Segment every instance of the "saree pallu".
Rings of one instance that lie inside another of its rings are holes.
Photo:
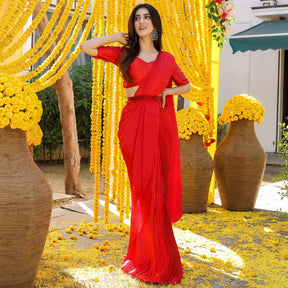
[[[166,87],[167,83],[163,83],[164,89],[155,79],[162,58],[158,56],[157,60],[146,79],[140,85],[133,98],[128,100],[122,111],[118,134],[121,150],[127,167],[131,190],[131,201],[132,205],[130,237],[128,251],[123,263],[122,270],[128,274],[138,278],[143,281],[157,283],[180,283],[183,276],[182,267],[178,249],[175,240],[171,224],[180,219],[182,215],[182,192],[180,168],[180,161],[179,144],[173,100],[171,95],[167,95],[165,108],[162,108],[162,102],[159,96]],[[160,73],[161,77],[170,71],[166,68],[165,73]],[[170,80],[168,73],[166,79]]]

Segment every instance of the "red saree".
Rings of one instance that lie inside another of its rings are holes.
[[[171,87],[172,79],[175,79],[175,68],[182,73],[177,82],[178,85],[186,85],[188,81],[175,63],[174,57],[166,52],[160,52],[156,60],[140,83],[135,95],[131,97],[122,111],[118,134],[121,150],[127,167],[130,183],[132,204],[130,237],[128,251],[123,263],[122,270],[128,274],[147,282],[160,283],[180,283],[183,275],[181,262],[177,246],[175,241],[171,224],[180,219],[182,215],[182,190],[180,168],[180,158],[178,134],[172,95],[167,96],[166,107],[162,109],[162,102],[159,96],[166,87]]]

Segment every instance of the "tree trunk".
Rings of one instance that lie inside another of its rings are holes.
[[[80,163],[81,157],[80,157],[78,141],[74,101],[74,97],[72,81],[67,71],[62,77],[53,84],[57,94],[61,121],[63,142],[65,172],[65,193],[71,195],[75,195],[78,197],[84,197],[85,195],[81,189],[80,178]],[[43,32],[48,23],[48,18],[46,14],[39,24],[37,28],[39,34],[42,35]],[[35,18],[41,9],[42,1],[39,1],[33,13],[33,18]],[[44,55],[48,57],[56,45],[54,42]]]

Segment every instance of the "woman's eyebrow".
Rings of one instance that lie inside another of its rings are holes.
[[[144,14],[144,16],[151,16],[149,15],[151,14],[148,13]],[[140,16],[142,15],[136,14],[135,17]]]

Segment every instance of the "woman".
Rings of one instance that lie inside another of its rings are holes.
[[[148,4],[139,4],[133,10],[128,22],[128,34],[122,32],[89,40],[81,44],[81,50],[95,58],[114,63],[118,66],[123,77],[127,95],[127,103],[122,111],[118,134],[121,149],[127,168],[130,182],[132,203],[130,237],[128,251],[123,263],[122,269],[127,273],[143,281],[157,283],[180,283],[183,273],[178,249],[175,241],[171,224],[180,219],[182,215],[182,188],[181,184],[179,142],[172,95],[178,95],[191,91],[189,82],[177,65],[173,56],[166,52],[161,51],[162,24],[159,14],[155,8]],[[102,46],[118,41],[125,47]],[[172,81],[176,83],[177,87],[172,88]]]

